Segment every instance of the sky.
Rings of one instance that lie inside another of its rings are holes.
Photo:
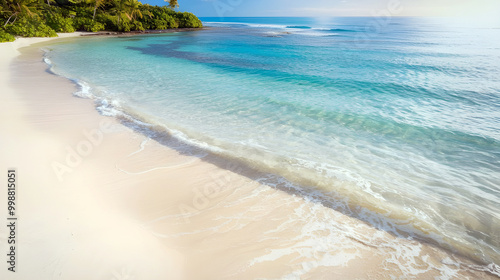
[[[393,16],[452,16],[475,17],[483,19],[500,19],[500,0],[178,0],[180,6],[179,10],[192,12],[200,17],[233,17],[256,16],[306,16],[310,17],[323,16],[378,16],[382,13],[389,14]],[[164,0],[139,0],[143,3],[154,5],[165,5]]]

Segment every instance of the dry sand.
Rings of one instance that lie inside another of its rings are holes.
[[[35,38],[0,44],[0,132],[0,169],[5,175],[10,167],[16,168],[18,172],[16,246],[16,273],[7,270],[7,226],[0,227],[0,279],[117,279],[285,279],[384,279],[397,278],[486,279],[495,277],[485,273],[466,271],[458,257],[416,241],[398,238],[307,198],[285,191],[281,188],[253,180],[263,175],[240,166],[209,156],[203,158],[189,157],[133,131],[112,118],[99,115],[92,101],[71,96],[78,89],[72,82],[45,71],[47,67],[42,61],[39,47],[24,48],[21,57],[17,49],[46,39]],[[7,190],[2,186],[0,196],[0,209],[3,222],[7,224]],[[3,174],[2,179],[5,187],[7,178]]]

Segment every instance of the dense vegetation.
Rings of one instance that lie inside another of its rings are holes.
[[[136,0],[0,0],[1,9],[0,16],[0,42],[13,41],[15,36],[34,37],[48,37],[57,36],[56,32],[90,31],[95,32],[104,30],[115,31],[134,31],[155,30],[175,28],[202,28],[202,22],[192,13],[173,11],[178,5],[177,0],[170,0],[168,6],[159,7],[140,3]]]

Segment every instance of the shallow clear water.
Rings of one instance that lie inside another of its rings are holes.
[[[317,20],[309,18],[226,18],[224,23],[218,18],[204,18],[204,24],[212,28],[193,32],[114,38],[90,38],[69,44],[52,45],[46,56],[54,72],[76,80],[84,87],[80,95],[95,98],[104,114],[128,114],[144,122],[163,126],[183,140],[227,157],[242,159],[255,168],[282,176],[291,181],[338,195],[351,202],[405,224],[409,221],[418,231],[463,252],[468,251],[485,262],[500,261],[500,29],[465,27],[436,19],[394,18],[389,21],[372,18],[342,18]]]

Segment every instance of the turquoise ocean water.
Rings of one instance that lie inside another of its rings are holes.
[[[54,72],[77,81],[82,86],[78,95],[95,99],[100,113],[133,119],[145,129],[163,127],[181,142],[230,158],[242,160],[251,166],[316,191],[347,201],[362,217],[367,210],[405,227],[410,233],[432,239],[445,247],[470,255],[485,263],[500,262],[500,28],[468,27],[438,19],[412,18],[394,18],[390,20],[371,18],[342,18],[324,19],[300,18],[202,18],[207,29],[193,32],[110,38],[98,37],[50,46],[45,58]],[[372,221],[382,228],[383,220]]]

